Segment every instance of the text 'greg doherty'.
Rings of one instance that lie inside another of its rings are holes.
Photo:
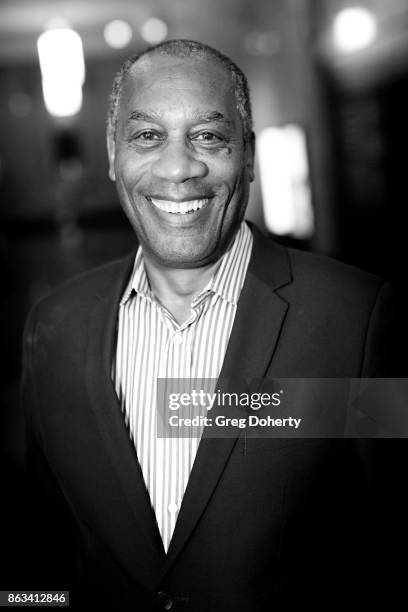
[[[217,391],[213,393],[202,390],[193,390],[183,393],[169,393],[169,410],[177,410],[181,407],[193,406],[205,408],[210,411],[216,403],[217,406],[231,406],[248,407],[254,410],[258,410],[263,407],[272,406],[279,406],[281,402],[280,393],[230,393]]]
[[[178,415],[172,415],[169,419],[169,426],[174,427],[220,427],[224,428],[229,427],[243,429],[247,427],[273,427],[277,428],[292,427],[297,429],[301,422],[301,418],[296,419],[292,417],[282,418],[273,418],[269,416],[262,418],[255,415],[249,415],[248,418],[229,418],[219,414],[215,419],[205,416],[197,416],[190,418],[179,417]]]

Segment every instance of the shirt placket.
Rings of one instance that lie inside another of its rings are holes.
[[[164,545],[167,550],[171,537],[173,533],[186,486],[185,471],[185,458],[191,454],[191,442],[188,438],[176,437],[158,438],[158,462],[162,464],[168,458],[169,462],[167,474],[164,479],[163,506],[162,523],[161,528]],[[192,364],[191,344],[189,340],[191,326],[195,324],[197,317],[197,313],[192,313],[192,315],[183,325],[179,326],[170,314],[160,307],[160,314],[162,321],[165,326],[167,335],[164,350],[160,360],[159,377],[164,378],[179,379],[181,389],[183,393],[186,380],[190,380]]]

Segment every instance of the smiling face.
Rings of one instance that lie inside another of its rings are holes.
[[[244,143],[242,123],[236,105],[230,76],[220,64],[208,57],[191,57],[183,58],[155,54],[142,57],[131,69],[125,80],[120,103],[115,140],[108,138],[108,148],[111,179],[116,181],[119,198],[142,246],[145,257],[162,266],[174,268],[198,268],[216,261],[227,249],[243,218],[249,196],[249,183],[253,178],[253,143]]]

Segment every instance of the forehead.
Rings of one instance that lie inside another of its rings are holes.
[[[121,99],[122,112],[129,112],[131,106],[139,107],[144,105],[168,108],[195,104],[197,110],[217,110],[227,114],[231,120],[237,115],[234,91],[229,71],[216,60],[206,56],[181,58],[163,55],[154,54],[150,56],[145,56],[133,65],[124,81]]]

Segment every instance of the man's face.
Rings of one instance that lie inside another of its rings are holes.
[[[227,249],[243,218],[249,195],[249,183],[253,177],[253,142],[244,144],[242,124],[235,103],[235,99],[228,73],[215,61],[205,58],[178,58],[167,56],[153,55],[142,58],[133,66],[124,83],[119,112],[115,142],[108,140],[110,177],[116,181],[119,198],[144,250],[145,256],[162,266],[176,268],[197,268],[217,260]]]

